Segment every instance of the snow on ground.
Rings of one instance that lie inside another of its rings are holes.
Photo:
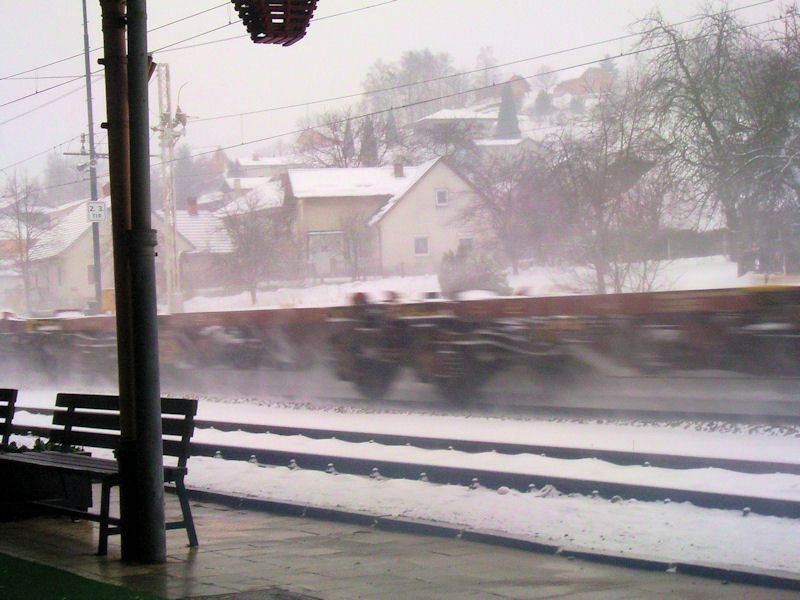
[[[193,487],[241,495],[443,522],[465,528],[498,531],[560,545],[676,561],[691,561],[800,573],[800,520],[775,518],[732,511],[702,509],[687,503],[621,501],[559,494],[551,489],[526,494],[512,490],[472,490],[459,486],[403,480],[375,480],[362,476],[337,475],[200,457],[190,459],[188,484]],[[201,400],[198,417],[204,419],[415,434],[492,440],[659,452],[788,461],[800,456],[800,436],[792,428],[750,428],[712,431],[692,425],[685,427],[614,423],[547,421],[525,419],[398,414],[260,403]],[[671,470],[640,466],[621,467],[591,459],[563,460],[531,455],[507,456],[493,453],[469,454],[452,451],[424,451],[412,448],[281,436],[197,429],[195,439],[202,442],[392,460],[406,460],[568,476],[606,479],[800,500],[800,477],[786,474],[746,475],[717,469]],[[21,391],[19,405],[52,406],[55,393]],[[48,416],[28,414],[22,407],[16,420],[33,425],[49,423]]]
[[[541,495],[511,490],[505,493],[487,489],[471,490],[465,487],[404,480],[375,480],[365,477],[274,467],[263,468],[249,463],[210,458],[194,458],[190,461],[187,485],[253,497],[296,502],[396,517],[414,518],[450,524],[465,528],[503,532],[540,541],[604,552],[651,557],[669,561],[714,563],[745,569],[765,569],[800,573],[800,520],[750,515],[746,517],[740,512],[697,508],[688,503],[614,502],[599,498],[565,496],[552,492]]]
[[[382,299],[386,291],[397,292],[401,298],[416,300],[422,298],[425,293],[441,291],[436,274],[416,276],[379,278],[362,281],[341,281],[303,287],[285,287],[274,290],[258,292],[255,307],[320,306],[331,306],[347,304],[353,293],[364,292],[374,299]],[[763,283],[763,277],[750,274],[738,278],[736,263],[729,261],[723,256],[664,261],[660,264],[654,290],[708,289],[747,286]],[[526,294],[537,296],[562,295],[576,293],[583,283],[592,279],[591,271],[585,268],[570,269],[543,267],[531,267],[507,278],[513,290],[524,290]],[[188,312],[247,309],[253,307],[248,292],[233,296],[215,297],[199,296],[186,301],[183,308]]]

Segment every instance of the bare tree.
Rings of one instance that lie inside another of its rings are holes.
[[[541,232],[542,222],[555,215],[545,208],[551,197],[548,177],[543,157],[531,151],[508,151],[497,153],[489,153],[467,167],[467,172],[478,193],[474,198],[464,216],[468,222],[488,229],[489,237],[507,258],[514,274],[518,273],[520,260],[532,250],[537,231]]]
[[[621,258],[619,241],[634,223],[639,222],[641,212],[662,201],[665,196],[641,194],[637,196],[632,190],[646,173],[651,170],[659,157],[660,147],[650,123],[650,109],[645,83],[632,72],[624,89],[619,91],[609,90],[600,95],[581,127],[573,130],[566,129],[558,135],[552,146],[553,165],[552,173],[569,226],[563,230],[570,256],[580,264],[589,264],[595,272],[594,291],[605,294],[610,288],[621,292],[624,277],[613,267]]]
[[[361,279],[366,273],[369,267],[369,262],[375,257],[375,242],[373,232],[368,226],[369,212],[356,207],[352,207],[342,212],[340,219],[340,226],[342,233],[343,251],[344,259],[350,275],[353,280]]]
[[[401,124],[413,123],[422,117],[444,108],[464,106],[468,100],[468,94],[452,95],[470,89],[469,77],[465,75],[458,75],[451,55],[444,53],[435,53],[428,49],[405,51],[397,61],[388,63],[378,59],[368,70],[363,83],[364,90],[369,93],[364,110],[370,111],[398,108],[396,117]]]
[[[708,8],[696,28],[686,33],[667,24],[660,14],[641,22],[645,34],[641,44],[658,49],[649,66],[654,84],[651,93],[656,102],[659,131],[669,141],[677,166],[676,174],[691,184],[700,200],[712,209],[720,209],[738,244],[733,253],[736,259],[748,264],[756,254],[762,270],[786,269],[785,261],[788,254],[800,255],[799,177],[800,137],[800,94],[798,24],[797,10],[789,9],[780,22],[781,29],[771,31],[746,28],[731,11]]]
[[[734,157],[739,136],[744,129],[739,61],[749,36],[733,12],[708,7],[697,26],[691,32],[671,25],[658,13],[640,22],[643,35],[639,45],[656,49],[648,62],[650,74],[650,95],[654,101],[653,112],[659,132],[669,142],[674,160],[682,177],[692,182],[700,201],[721,206],[729,229],[739,230],[742,197],[733,176],[736,170]]]
[[[45,235],[54,225],[45,211],[37,183],[26,176],[14,173],[6,181],[4,203],[0,209],[0,235],[13,246],[15,268],[21,277],[23,285],[25,309],[30,314],[33,304],[33,284],[31,275],[33,258],[33,249],[42,242]]]
[[[549,94],[555,86],[558,80],[558,76],[550,65],[543,65],[537,69],[536,76],[533,81],[540,91]]]
[[[313,125],[307,125],[307,129],[299,136],[296,146],[296,152],[310,165],[318,167],[335,167],[344,168],[366,166],[377,166],[384,163],[391,148],[399,143],[398,134],[393,117],[389,112],[385,118],[357,118],[352,108],[324,112],[316,118]]]
[[[253,305],[258,300],[256,295],[258,284],[272,274],[287,272],[283,263],[295,261],[297,253],[293,243],[291,211],[285,207],[264,208],[255,194],[248,194],[238,201],[235,208],[229,208],[223,219],[224,225],[233,247],[229,263],[225,267],[235,273],[241,284],[249,293]]]

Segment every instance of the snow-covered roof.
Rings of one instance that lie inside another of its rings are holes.
[[[484,139],[476,140],[474,143],[479,146],[516,146],[526,141],[530,138],[501,139],[488,138]]]
[[[231,215],[244,214],[279,207],[283,205],[284,197],[284,191],[280,181],[274,180],[270,180],[253,189],[246,194],[235,199],[221,208],[217,210],[214,214],[219,217],[223,217]]]
[[[91,226],[87,212],[88,199],[75,203],[70,210],[66,210],[53,220],[53,227],[43,233],[37,243],[31,250],[31,259],[47,258],[59,254],[68,248],[82,236]],[[103,198],[107,213],[110,214],[110,198]]]
[[[227,177],[223,180],[228,189],[233,190],[239,189],[243,191],[247,191],[255,188],[269,180],[269,177]]]
[[[414,184],[418,181],[437,163],[442,159],[436,158],[416,167],[416,172],[405,176],[409,179],[406,186],[399,190],[391,197],[387,201],[370,219],[367,223],[371,226],[378,222],[396,205]]]
[[[177,232],[189,242],[197,252],[220,253],[227,253],[232,251],[232,244],[222,220],[212,212],[200,210],[193,214],[185,210],[175,210]],[[163,220],[163,210],[155,213]]]
[[[220,191],[214,191],[203,194],[197,198],[197,204],[199,208],[209,205],[217,204],[223,201],[224,197],[224,193]]]
[[[86,208],[87,200],[81,200],[65,205],[54,210],[59,216],[53,220],[53,225],[50,229],[43,231],[36,244],[31,248],[30,255],[31,260],[40,260],[59,255],[79,239],[91,227]],[[100,199],[106,206],[107,214],[110,214],[110,199],[106,197]]]
[[[239,166],[247,168],[250,167],[275,167],[293,165],[302,165],[304,161],[299,157],[291,155],[286,155],[282,156],[261,157],[247,158],[241,158],[236,161]]]
[[[496,106],[492,108],[483,110],[472,108],[450,109],[442,109],[425,117],[421,118],[418,122],[433,121],[450,121],[454,120],[473,121],[483,121],[492,122],[497,121],[498,109]]]
[[[384,196],[393,197],[404,193],[418,178],[432,166],[436,159],[417,166],[403,166],[403,176],[397,177],[394,173],[394,166],[347,168],[289,169],[288,174],[294,196],[298,198],[366,197]]]

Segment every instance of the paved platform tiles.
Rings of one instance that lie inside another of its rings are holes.
[[[233,509],[216,504],[192,503],[201,544],[196,550],[186,547],[185,531],[168,531],[168,562],[160,566],[124,564],[119,560],[119,537],[111,537],[108,557],[96,557],[97,524],[56,516],[41,516],[0,523],[0,552],[70,571],[81,576],[168,598],[231,600],[472,599],[540,599],[549,598],[602,599],[769,599],[797,598],[796,592],[730,584],[682,575],[621,568],[462,541],[380,531],[365,527]],[[177,499],[168,494],[168,514],[177,511]]]

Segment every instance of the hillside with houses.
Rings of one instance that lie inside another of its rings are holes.
[[[676,71],[678,58],[665,51],[655,62],[623,65],[609,58],[567,74],[543,67],[536,76],[508,75],[495,82],[486,69],[460,76],[447,58],[424,51],[408,51],[394,65],[378,64],[366,75],[362,103],[310,116],[292,141],[234,158],[223,149],[195,154],[188,145],[179,147],[169,180],[154,172],[153,224],[159,232],[159,248],[170,248],[173,224],[177,292],[184,302],[196,296],[248,293],[254,303],[259,289],[380,278],[471,273],[468,278],[505,290],[508,276],[530,267],[557,267],[583,273],[570,287],[576,291],[600,293],[659,289],[658,271],[674,259],[723,255],[738,263],[739,275],[749,272],[781,274],[798,270],[800,228],[791,173],[777,163],[739,162],[747,144],[758,144],[760,112],[736,93],[735,78],[753,77],[755,71],[731,70],[714,75],[731,79],[722,94],[701,71],[705,55],[733,48],[740,30],[708,17],[697,26],[719,30],[720,40],[693,44],[685,72]],[[13,312],[36,314],[66,309],[108,310],[109,289],[97,306],[89,198],[41,194],[33,180],[14,178],[7,187],[0,213],[0,304]],[[99,222],[100,275],[103,289],[114,287],[109,219]],[[663,74],[671,74],[674,86],[699,90],[682,107],[662,97]],[[170,268],[162,250],[156,260],[160,295]],[[773,141],[786,155],[794,139],[774,127]],[[767,41],[752,50],[762,61],[779,60]],[[107,185],[91,210],[110,211]],[[726,130],[732,113],[740,121],[738,133]],[[431,78],[419,64],[435,72],[453,71]],[[698,128],[696,115],[713,114]],[[414,86],[396,82],[416,78]],[[455,281],[453,291],[467,283]]]

